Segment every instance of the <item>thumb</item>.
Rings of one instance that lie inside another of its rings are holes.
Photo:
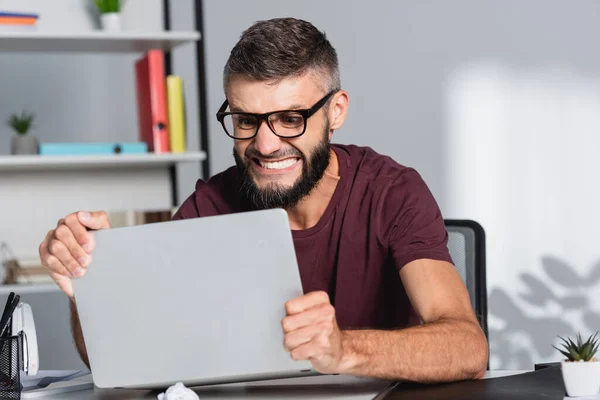
[[[111,228],[110,220],[105,212],[94,212],[80,211],[77,215],[79,220],[81,224],[90,229],[95,230],[103,229],[107,229]]]
[[[51,276],[59,287],[68,297],[72,299],[74,297],[74,293],[73,284],[71,280],[71,279],[59,274],[54,273],[50,273]]]

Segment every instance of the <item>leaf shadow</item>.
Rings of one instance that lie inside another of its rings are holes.
[[[545,272],[552,281],[566,288],[571,289],[578,288],[584,283],[583,280],[571,266],[555,257],[549,256],[544,256],[542,259],[542,267]]]

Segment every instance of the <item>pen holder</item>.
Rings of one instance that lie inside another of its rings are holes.
[[[0,337],[0,400],[5,400],[21,399],[20,369],[20,340],[19,336],[12,336],[10,337]]]

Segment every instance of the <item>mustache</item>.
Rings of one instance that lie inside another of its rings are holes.
[[[303,155],[299,150],[295,149],[285,149],[277,151],[267,155],[263,154],[257,150],[253,146],[249,146],[246,150],[244,154],[247,159],[259,158],[264,159],[278,159],[290,157],[297,157],[301,159],[305,159]]]

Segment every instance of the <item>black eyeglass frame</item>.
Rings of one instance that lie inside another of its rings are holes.
[[[225,110],[229,104],[227,98],[223,103],[216,115],[217,119],[221,124],[226,135],[236,140],[248,140],[252,139],[256,136],[261,125],[261,121],[264,120],[269,128],[276,136],[287,139],[299,137],[305,133],[308,119],[324,106],[327,102],[338,90],[333,90],[327,94],[310,108],[308,109],[284,110],[273,111],[261,114],[241,112],[225,112]],[[304,126],[301,133],[291,136],[283,136],[276,133],[269,120],[269,118],[272,114],[283,113],[286,112],[294,112],[300,114],[303,118],[304,122]],[[252,136],[241,138],[232,136],[227,130],[225,126],[224,120],[227,115],[242,115],[256,118],[257,122],[256,131]]]

